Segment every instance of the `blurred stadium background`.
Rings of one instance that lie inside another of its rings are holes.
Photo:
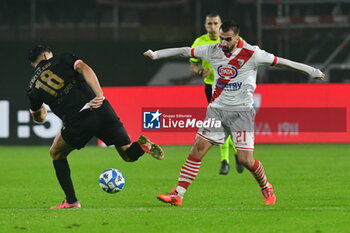
[[[31,121],[27,109],[26,91],[31,69],[26,57],[28,48],[38,43],[48,44],[55,52],[73,52],[94,68],[103,87],[194,85],[201,105],[205,106],[204,95],[201,88],[202,80],[190,74],[188,61],[184,59],[170,59],[153,62],[146,60],[141,54],[149,48],[158,49],[173,46],[190,46],[195,38],[205,32],[203,27],[205,15],[213,10],[221,14],[223,19],[234,19],[242,26],[241,35],[248,43],[260,45],[264,49],[279,56],[306,63],[322,69],[327,77],[323,85],[336,85],[346,89],[334,89],[330,96],[340,91],[348,91],[350,79],[350,0],[219,0],[155,0],[149,1],[133,0],[0,0],[0,55],[2,63],[0,85],[0,145],[21,144],[49,144],[54,134],[60,127],[54,119],[43,125],[37,125]],[[313,82],[302,74],[268,67],[259,70],[258,83],[265,85],[283,83],[298,93],[294,85]],[[170,98],[168,104],[174,102],[176,98]],[[320,106],[330,106],[327,101]],[[130,95],[123,98],[134,98],[129,92]],[[128,111],[128,107],[119,107]],[[341,96],[336,98],[342,99],[347,96]],[[141,91],[146,89],[131,89]],[[157,99],[157,93],[153,97]]]

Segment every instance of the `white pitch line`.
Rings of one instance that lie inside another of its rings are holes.
[[[205,210],[212,210],[223,211],[227,210],[232,211],[256,211],[254,210],[261,211],[294,211],[292,210],[301,211],[311,211],[334,210],[345,210],[350,212],[350,207],[306,207],[284,208],[280,208],[276,206],[263,207],[259,208],[238,208],[230,207],[226,208],[196,207],[190,208],[192,207],[176,207],[168,206],[168,208],[164,207],[160,207],[155,207],[148,208],[140,207],[121,207],[99,208],[93,208],[85,207],[87,208],[82,207],[82,209],[75,209],[72,211],[78,211],[101,210],[117,210],[124,211],[122,210],[128,211],[132,210],[139,211],[144,211],[164,209],[169,210],[173,209],[174,210],[196,210],[200,211]],[[0,208],[0,212],[4,211],[13,210],[41,210],[58,211],[56,210],[51,210],[48,208]]]

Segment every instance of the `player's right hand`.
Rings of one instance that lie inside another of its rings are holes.
[[[147,57],[148,57],[153,60],[157,59],[157,55],[156,52],[153,51],[149,49],[148,51],[147,49],[146,53],[145,51],[143,55]]]
[[[210,69],[208,68],[206,69],[204,69],[203,72],[202,77],[204,78],[208,77],[210,73]]]
[[[103,96],[96,96],[95,98],[91,100],[89,104],[91,109],[94,108],[98,108],[102,106],[103,102],[103,100],[106,98]]]

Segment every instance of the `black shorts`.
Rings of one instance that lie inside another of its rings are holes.
[[[68,144],[77,149],[83,148],[90,140],[94,135],[101,140],[107,145],[114,145],[118,147],[126,145],[131,143],[129,136],[127,132],[119,118],[108,101],[104,100],[103,104],[100,108],[89,110],[91,109],[86,109],[81,112],[73,119],[66,122],[61,130],[61,134],[63,138]]]

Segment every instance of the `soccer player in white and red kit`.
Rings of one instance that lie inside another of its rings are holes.
[[[217,128],[211,127],[202,127],[198,132],[190,153],[181,169],[178,181],[177,187],[173,189],[171,193],[157,196],[159,200],[178,206],[182,205],[184,195],[188,187],[196,177],[199,171],[202,159],[209,149],[214,145],[221,145],[230,134],[238,151],[238,159],[253,175],[261,189],[266,205],[274,205],[276,201],[276,196],[274,192],[273,187],[268,181],[262,163],[253,157],[254,145],[254,124],[255,112],[253,106],[253,96],[256,86],[257,67],[263,65],[269,65],[289,68],[305,73],[312,78],[322,80],[324,79],[324,74],[319,70],[307,65],[278,57],[261,49],[257,46],[253,46],[240,39],[239,34],[239,25],[231,21],[225,21],[220,28],[220,43],[212,45],[205,45],[194,48],[185,47],[165,49],[156,51],[148,50],[143,54],[152,59],[158,59],[173,56],[196,57],[209,61],[215,72],[215,78],[214,83],[215,87],[211,101],[208,105],[206,119],[213,119],[221,121],[221,127]]]

